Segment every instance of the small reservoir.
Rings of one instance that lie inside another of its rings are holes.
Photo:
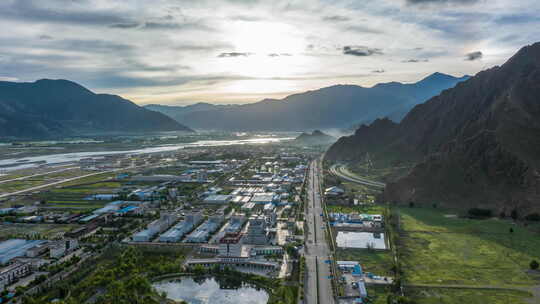
[[[269,296],[266,291],[251,284],[225,278],[213,277],[180,277],[178,278],[165,280],[154,283],[153,286],[158,292],[165,292],[168,298],[175,301],[185,301],[191,304],[212,304],[216,303],[223,304],[263,304],[268,302]]]

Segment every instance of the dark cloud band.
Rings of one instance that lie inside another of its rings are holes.
[[[362,57],[375,55],[379,55],[383,54],[382,50],[378,48],[372,48],[364,46],[344,46],[342,50],[345,55],[359,56]]]
[[[475,51],[477,52],[473,52],[466,54],[465,59],[465,60],[470,61],[472,61],[480,59],[483,57],[483,53],[480,51]]]

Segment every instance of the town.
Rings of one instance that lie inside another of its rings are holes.
[[[275,282],[287,282],[289,291],[269,295],[270,299],[282,300],[287,303],[307,301],[313,291],[306,289],[309,284],[334,286],[338,284],[343,291],[326,290],[331,298],[335,292],[344,304],[368,298],[366,284],[392,284],[392,278],[364,271],[359,260],[344,260],[334,252],[321,257],[329,275],[311,265],[310,236],[324,235],[326,224],[331,231],[333,252],[349,248],[383,251],[389,249],[384,234],[384,216],[380,214],[365,214],[324,211],[317,215],[325,224],[314,228],[310,227],[309,213],[314,181],[309,178],[320,159],[321,147],[306,147],[284,143],[263,144],[198,147],[173,151],[142,154],[112,154],[50,164],[39,163],[5,171],[0,180],[2,200],[0,232],[2,236],[0,247],[0,286],[3,300],[24,304],[30,299],[63,300],[58,283],[78,275],[91,276],[93,272],[82,269],[92,264],[101,265],[105,255],[116,255],[130,248],[145,257],[171,260],[169,267],[152,274],[152,282],[163,275],[165,279],[179,273],[202,273],[208,271],[233,271]],[[319,194],[336,206],[348,199],[344,190],[336,186],[329,186]],[[78,295],[78,300],[97,300],[108,295],[105,286],[97,287],[93,294]],[[365,196],[357,196],[353,204],[374,204]]]

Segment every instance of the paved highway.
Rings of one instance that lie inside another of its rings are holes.
[[[306,221],[308,233],[305,250],[307,273],[307,282],[305,290],[305,299],[307,304],[331,304],[335,303],[332,290],[330,265],[326,261],[330,259],[330,250],[326,240],[325,233],[326,226],[321,215],[323,213],[320,184],[320,171],[318,159],[311,163],[308,175],[308,187],[307,196],[308,196],[306,216]]]
[[[356,183],[379,188],[384,188],[386,185],[383,183],[356,176],[352,175],[346,168],[345,166],[341,165],[334,165],[330,168],[330,172],[335,175],[345,180]]]

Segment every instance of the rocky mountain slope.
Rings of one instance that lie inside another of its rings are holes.
[[[368,126],[364,125],[351,136],[342,138],[328,150],[327,158],[334,160],[358,160],[367,152],[394,165],[406,161],[414,161],[418,163],[408,175],[388,185],[382,198],[387,201],[404,202],[439,203],[454,206],[489,208],[509,214],[515,208],[522,216],[540,209],[540,42],[523,48],[503,65],[486,70],[412,109],[399,125],[388,120],[378,120]]]
[[[65,80],[52,80],[45,79],[30,83],[0,82],[0,138],[48,138],[99,133],[126,133],[168,131],[193,131],[161,113],[148,110],[118,96],[106,94],[96,94],[85,88],[73,82]]]
[[[281,100],[267,99],[256,103],[243,105],[211,105],[203,103],[185,107],[169,107],[149,105],[148,108],[161,112],[179,121],[196,129],[206,129],[240,131],[286,131],[340,128],[348,128],[355,124],[363,122],[370,122],[380,117],[389,117],[398,122],[414,106],[468,78],[468,76],[459,78],[439,73],[435,73],[418,82],[410,84],[404,84],[396,82],[378,84],[370,88],[353,85],[337,85],[303,93],[291,95]]]

